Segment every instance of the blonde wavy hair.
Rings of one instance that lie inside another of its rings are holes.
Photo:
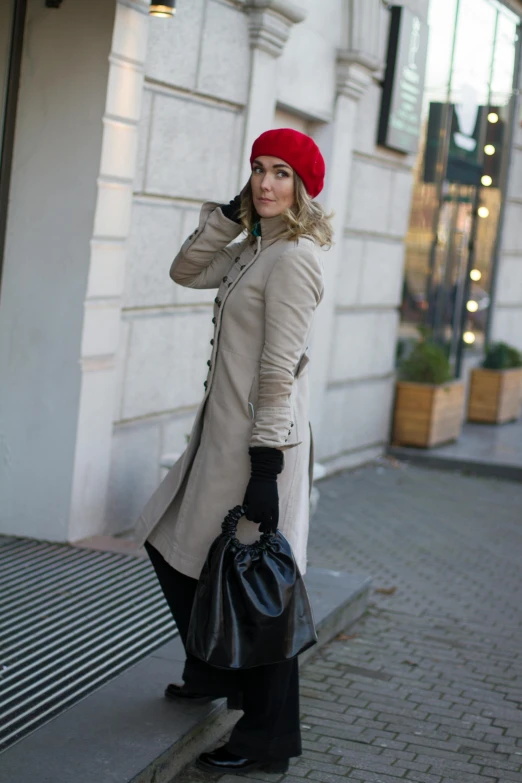
[[[294,171],[294,182],[295,202],[293,206],[282,213],[281,217],[288,227],[283,237],[289,240],[295,240],[305,236],[310,237],[322,247],[330,248],[333,243],[333,229],[331,223],[333,213],[327,214],[321,205],[312,199],[307,192],[303,182],[299,175]],[[255,209],[250,181],[241,193],[241,208],[239,216],[245,230],[250,233],[260,218]]]

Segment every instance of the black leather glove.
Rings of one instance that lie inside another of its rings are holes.
[[[222,211],[225,216],[229,219],[239,224],[241,223],[239,216],[240,211],[241,207],[241,197],[242,196],[238,195],[228,203],[230,204],[224,204],[220,205]]]
[[[248,483],[243,503],[246,518],[260,525],[259,529],[261,533],[277,531],[279,516],[279,500],[277,482],[277,475],[283,470],[284,456],[282,450],[269,447],[250,447],[249,452],[251,463],[251,477]]]

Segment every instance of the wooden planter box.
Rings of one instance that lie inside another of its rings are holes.
[[[441,385],[434,385],[401,381],[397,383],[393,427],[393,444],[398,445],[423,447],[427,448],[454,440],[460,435],[464,413],[464,384],[460,381],[454,381]]]
[[[471,374],[470,391],[468,405],[468,421],[491,423],[502,423],[516,419],[520,416],[522,400],[522,368],[516,368],[504,370],[495,370],[480,368],[475,368]]]

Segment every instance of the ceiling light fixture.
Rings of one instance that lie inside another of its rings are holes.
[[[150,6],[149,13],[152,16],[164,18],[171,18],[175,15],[176,9],[176,0],[165,0],[161,3],[154,2],[151,0]]]

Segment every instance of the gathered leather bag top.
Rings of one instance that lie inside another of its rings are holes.
[[[210,547],[198,584],[192,611],[187,642],[187,652],[214,666],[226,669],[242,669],[284,661],[292,658],[318,642],[307,591],[289,543],[280,531],[262,534],[259,540],[251,544],[243,544],[236,537],[238,523],[244,512],[243,506],[236,506],[228,512],[222,524],[222,531]]]

